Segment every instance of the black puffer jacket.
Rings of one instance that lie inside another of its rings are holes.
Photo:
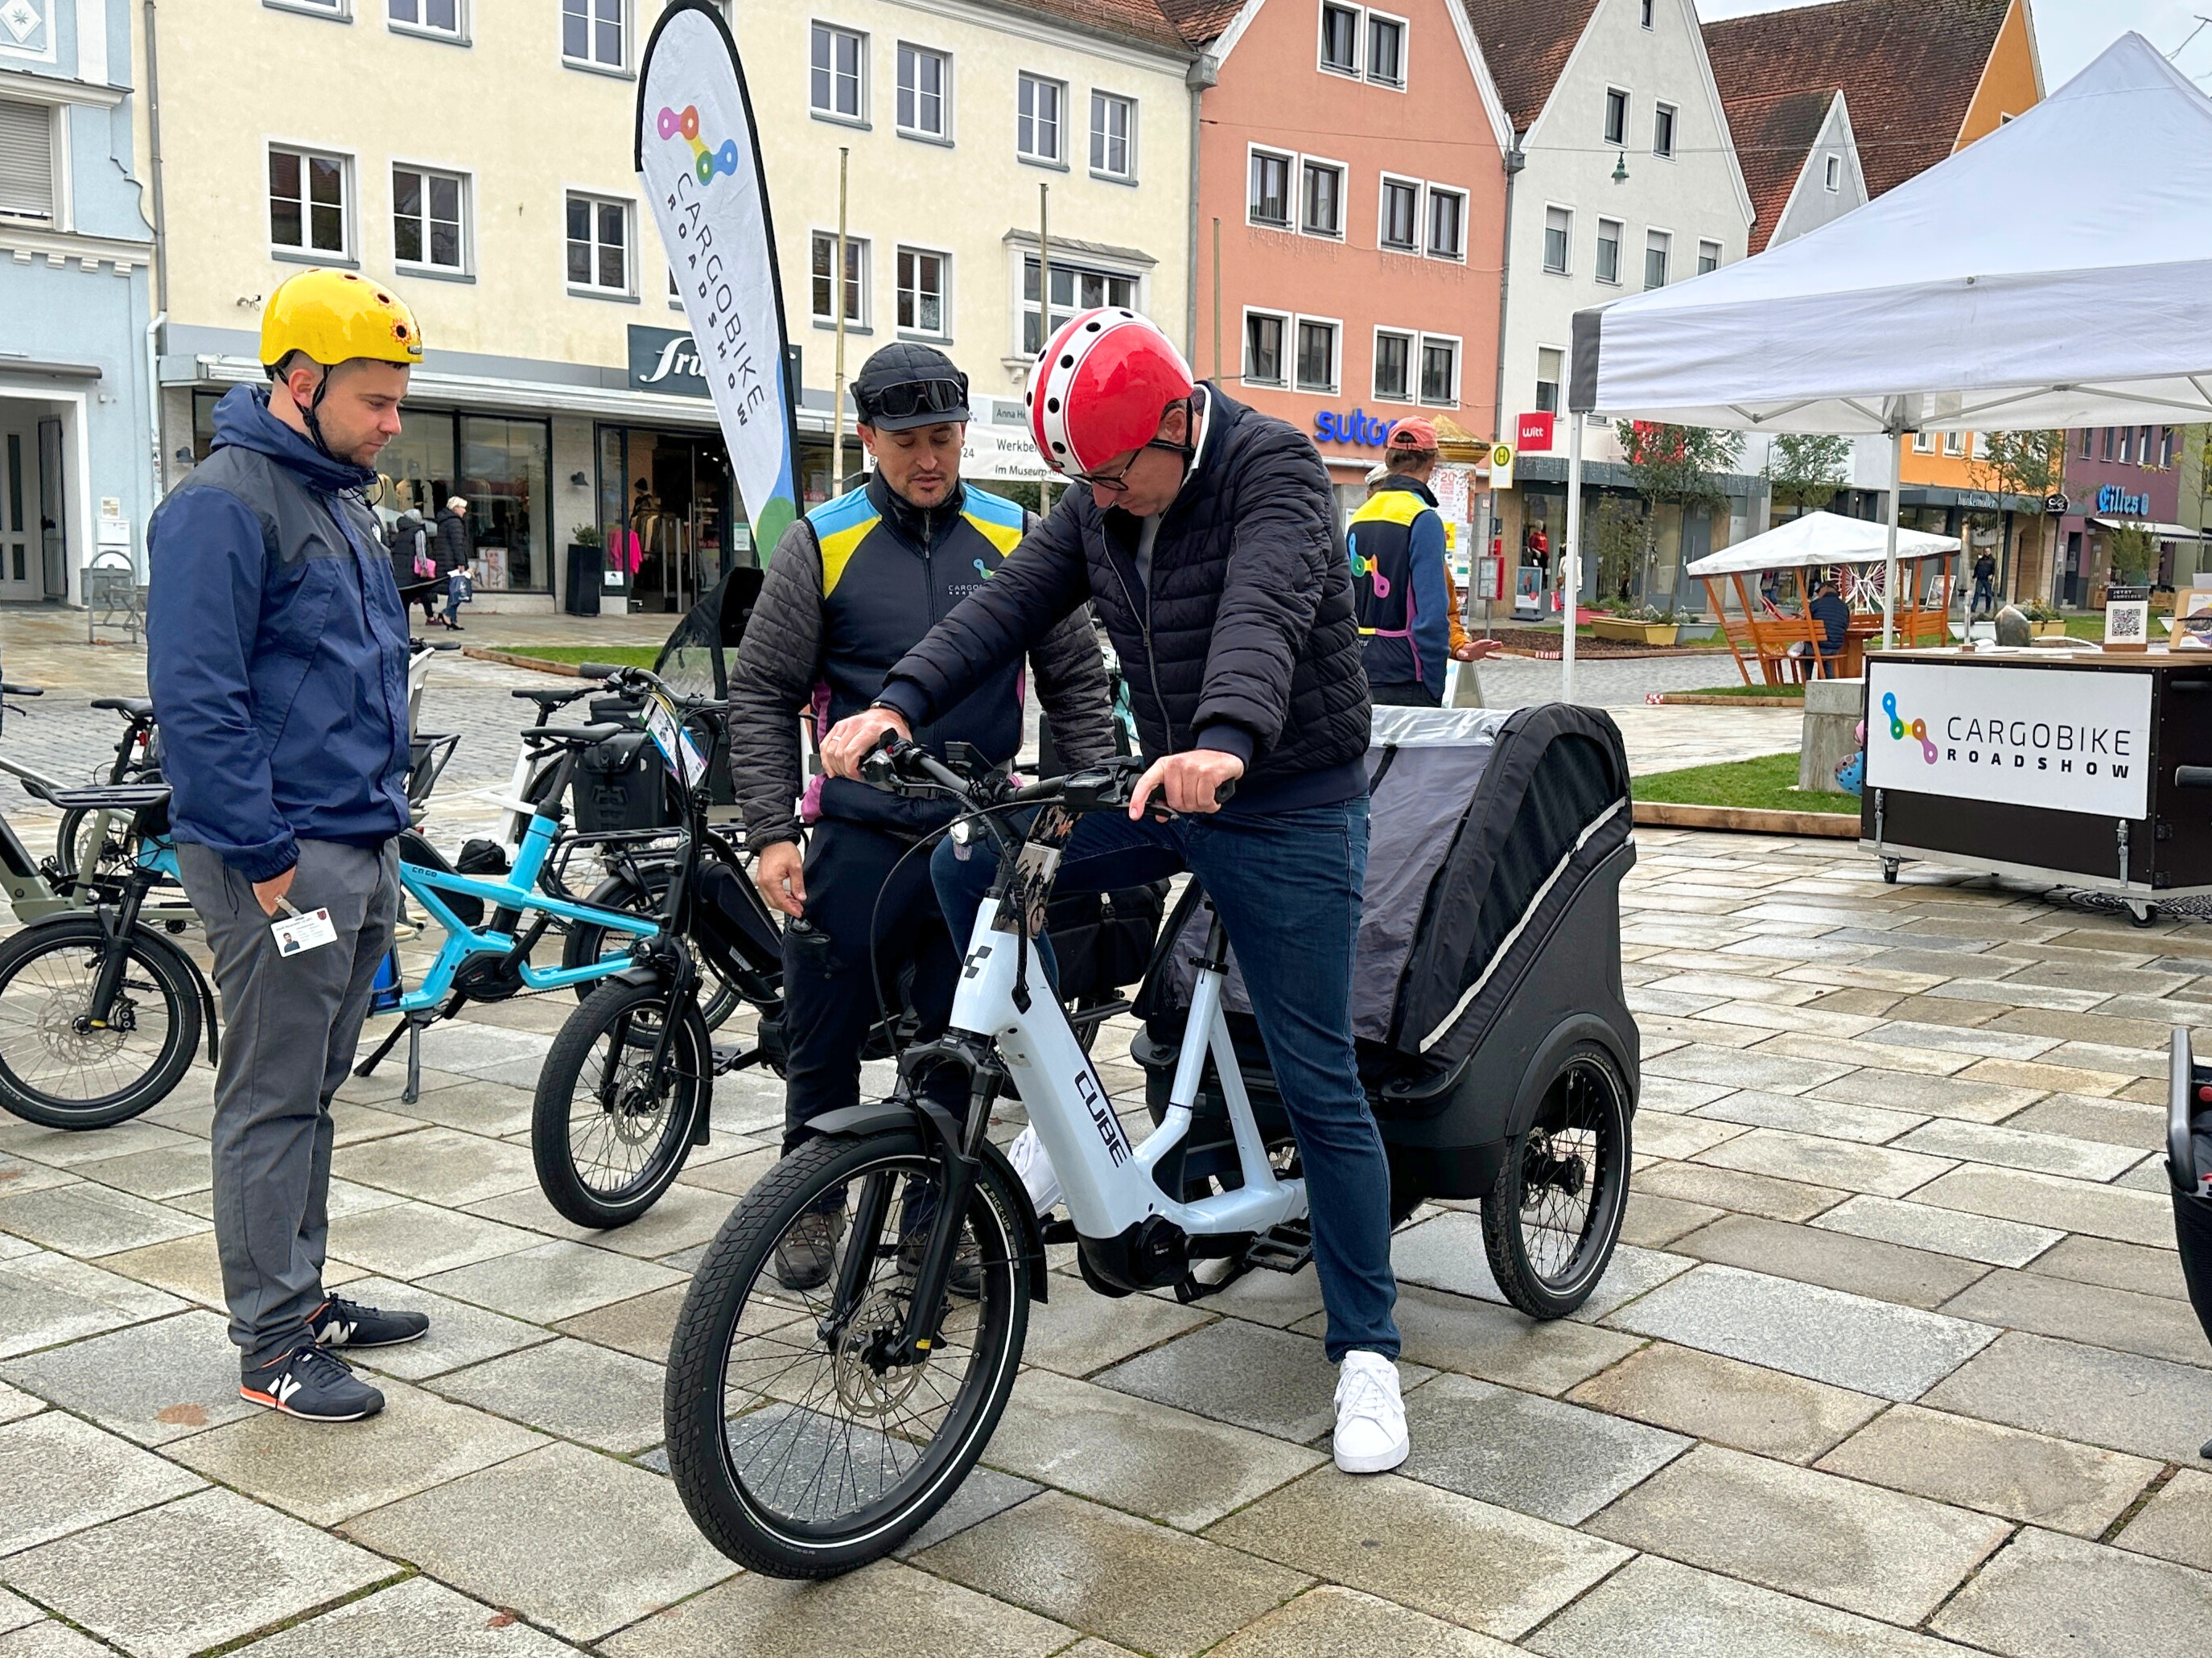
[[[1361,664],[1349,567],[1323,463],[1311,443],[1290,424],[1237,403],[1207,384],[1204,443],[1185,489],[1161,519],[1152,552],[1149,589],[1135,567],[1140,520],[1097,503],[1088,486],[1074,485],[988,582],[963,601],[890,672],[881,700],[918,725],[966,693],[1088,599],[1108,630],[1121,662],[1145,752],[1151,758],[1200,746],[1237,753],[1248,765],[1231,809],[1318,804],[1363,793],[1371,705]]]

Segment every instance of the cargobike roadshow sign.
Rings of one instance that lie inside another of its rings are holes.
[[[2138,820],[2146,817],[2150,757],[2151,677],[2143,673],[1876,661],[1868,664],[1865,783],[1872,787]]]

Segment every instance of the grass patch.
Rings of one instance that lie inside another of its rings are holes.
[[[1804,695],[1804,684],[1794,682],[1773,685],[1762,684],[1748,685],[1741,683],[1685,691],[1666,693],[1669,695],[1688,695],[1736,699],[1749,698],[1791,698],[1802,700]]]
[[[661,647],[611,645],[583,647],[526,645],[520,646],[489,644],[487,647],[503,651],[514,655],[574,665],[587,662],[651,670],[659,656]]]
[[[1636,778],[1632,786],[1634,797],[1640,800],[1767,811],[1812,811],[1858,817],[1859,803],[1854,796],[1797,792],[1799,755],[1789,753],[1661,773]]]

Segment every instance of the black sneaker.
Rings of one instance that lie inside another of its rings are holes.
[[[775,1245],[773,1256],[775,1277],[785,1289],[795,1291],[810,1291],[827,1283],[835,1265],[837,1248],[846,1229],[846,1217],[840,1193],[837,1207],[808,1209],[794,1218]]]
[[[342,1297],[331,1297],[309,1317],[308,1327],[318,1345],[326,1348],[372,1348],[401,1345],[419,1339],[426,1334],[429,1321],[427,1315],[409,1311],[387,1311],[368,1307]]]
[[[358,1420],[380,1412],[386,1401],[380,1391],[357,1379],[343,1360],[313,1343],[306,1343],[265,1365],[242,1367],[240,1396],[247,1401],[309,1421],[340,1422]]]

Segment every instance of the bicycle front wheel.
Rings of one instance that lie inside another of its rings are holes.
[[[713,1055],[708,1034],[694,1003],[683,1005],[658,1081],[653,1066],[670,999],[665,986],[609,981],[570,1016],[547,1055],[533,1102],[532,1148],[541,1188],[556,1210],[576,1224],[605,1229],[626,1224],[650,1208],[680,1172],[689,1151],[693,1127],[711,1098]]]
[[[885,1556],[920,1528],[961,1485],[995,1429],[1017,1374],[1026,1327],[1029,1278],[1015,1206],[1024,1196],[994,1163],[978,1170],[929,1351],[915,1363],[896,1357],[922,1251],[937,1224],[941,1156],[909,1129],[857,1139],[814,1139],[778,1163],[744,1198],[707,1249],[678,1319],[665,1380],[665,1420],[671,1472],[692,1518],[717,1549],[753,1570],[788,1578],[833,1576]]]
[[[187,1069],[202,1029],[199,993],[187,963],[167,942],[139,928],[111,946],[95,916],[64,916],[20,932],[0,944],[0,1106],[42,1127],[74,1130],[105,1127],[133,1117],[166,1096]],[[125,952],[121,981],[106,1020],[96,1029],[90,1021],[94,993],[104,959],[113,948]]]

